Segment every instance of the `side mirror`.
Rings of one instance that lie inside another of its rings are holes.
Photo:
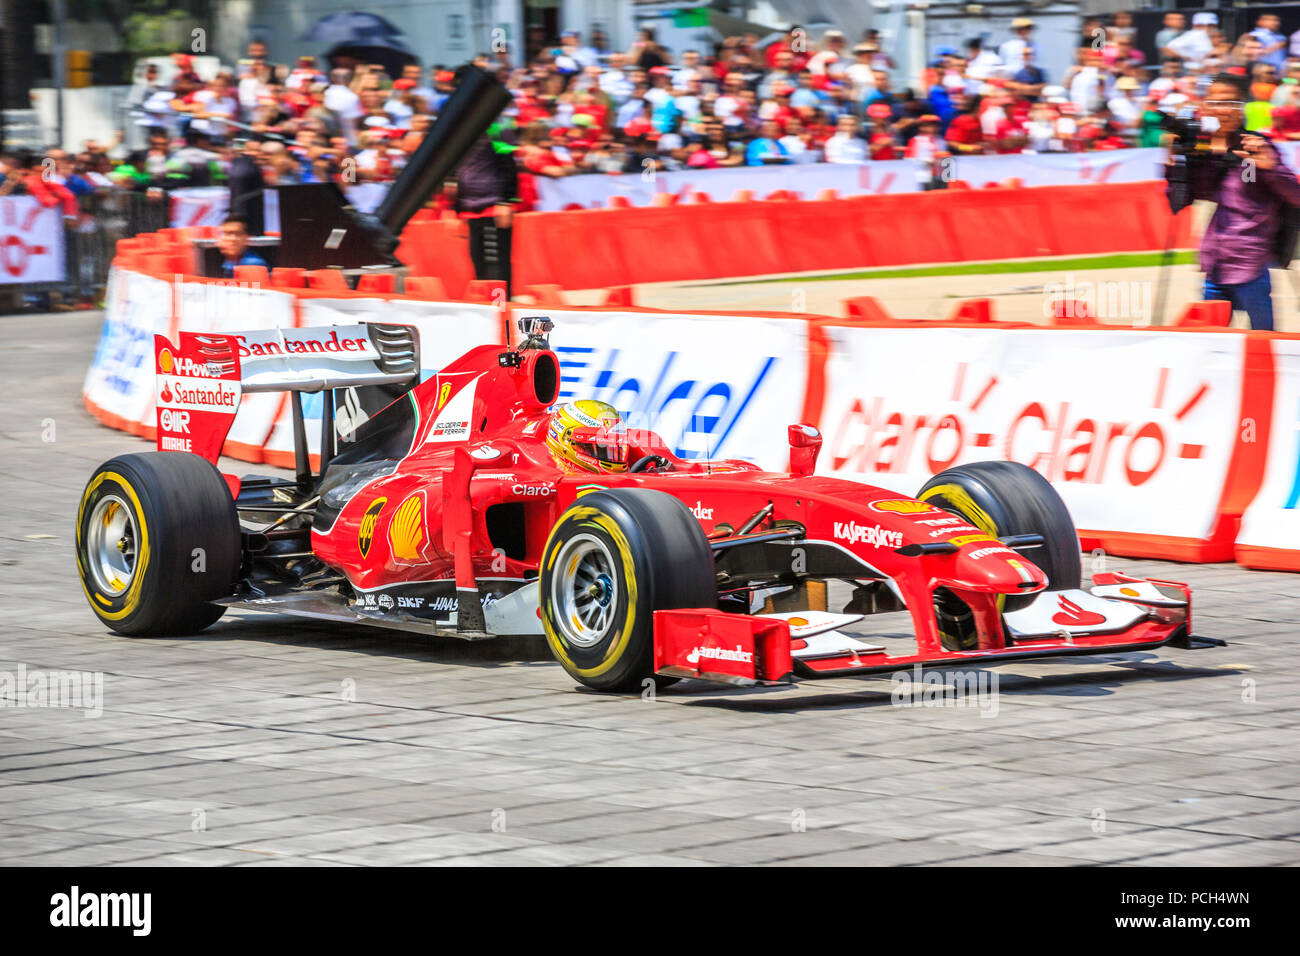
[[[806,476],[814,473],[817,460],[823,441],[821,433],[815,426],[804,424],[793,424],[788,427],[788,441],[790,448],[790,473],[799,476]]]

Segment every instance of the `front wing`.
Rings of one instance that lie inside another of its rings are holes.
[[[891,654],[885,646],[842,633],[834,628],[858,620],[862,615],[833,615],[822,612],[745,616],[708,609],[655,611],[654,661],[656,673],[666,676],[697,678],[743,686],[789,681],[796,676],[809,679],[877,674],[920,665],[959,664],[982,666],[1018,659],[1149,650],[1168,644],[1191,647],[1190,590],[1186,584],[1107,573],[1095,575],[1090,591],[1043,591],[1030,607],[1004,615],[1000,644],[974,649]]]

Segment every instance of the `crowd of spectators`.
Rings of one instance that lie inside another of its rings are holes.
[[[1016,19],[1001,43],[972,39],[962,48],[935,48],[921,84],[909,87],[877,31],[869,30],[854,42],[836,29],[814,36],[798,27],[764,44],[755,33],[727,38],[710,51],[666,49],[645,29],[628,51],[611,50],[603,36],[568,32],[524,63],[511,63],[509,53],[478,56],[475,65],[496,73],[514,96],[502,137],[522,172],[545,177],[816,162],[855,163],[907,158],[930,165],[951,154],[1067,152],[1160,144],[1162,114],[1194,112],[1213,75],[1227,70],[1250,78],[1247,126],[1283,139],[1300,139],[1300,33],[1284,37],[1276,14],[1262,14],[1253,30],[1229,42],[1212,13],[1169,13],[1150,57],[1137,48],[1132,17],[1126,13],[1084,21],[1072,63],[1040,63],[1032,19]],[[159,194],[171,187],[224,184],[237,160],[255,165],[266,184],[388,182],[399,172],[453,88],[454,74],[443,66],[406,66],[397,77],[372,64],[350,61],[325,64],[304,55],[291,67],[271,63],[265,45],[254,41],[236,67],[204,82],[188,56],[177,55],[167,83],[152,65],[135,92],[129,121],[147,130],[147,147],[129,152],[119,143],[88,145],[75,155],[52,149],[43,156],[4,155],[0,193],[29,192],[74,214],[76,196],[113,186]]]

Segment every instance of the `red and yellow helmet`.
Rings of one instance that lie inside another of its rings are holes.
[[[597,400],[585,399],[565,404],[552,413],[547,432],[546,443],[559,467],[568,471],[603,472],[623,472],[628,468],[628,444],[620,413],[608,404]]]

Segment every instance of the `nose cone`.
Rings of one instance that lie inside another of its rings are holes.
[[[1047,577],[1041,569],[1012,550],[998,545],[981,545],[977,543],[963,547],[955,559],[954,576],[957,580],[966,582],[975,590],[1009,594],[1026,594],[1038,592],[1048,585]]]

